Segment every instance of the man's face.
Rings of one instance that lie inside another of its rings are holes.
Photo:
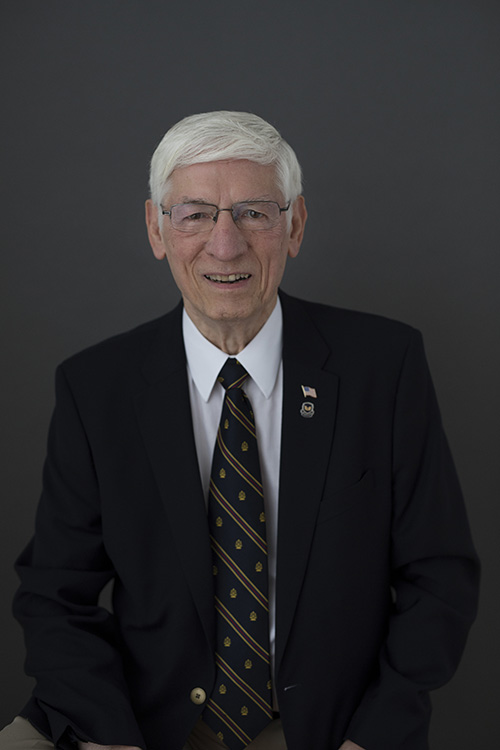
[[[181,292],[187,313],[205,336],[214,342],[216,329],[227,329],[228,324],[240,326],[248,341],[258,332],[274,308],[278,288],[284,272],[287,256],[295,257],[299,250],[306,218],[304,202],[302,196],[288,209],[293,212],[292,224],[288,225],[285,212],[281,214],[278,225],[270,230],[242,231],[234,222],[230,212],[222,212],[210,232],[191,234],[174,229],[168,216],[163,217],[162,225],[158,226],[157,210],[151,202],[147,201],[146,210],[149,237],[155,255],[158,259],[167,258],[175,281]],[[274,167],[261,165],[245,160],[232,160],[196,164],[175,170],[170,177],[168,192],[161,202],[167,210],[174,204],[190,202],[205,202],[223,208],[230,208],[234,203],[251,200],[269,200],[284,205],[285,198],[277,187]]]

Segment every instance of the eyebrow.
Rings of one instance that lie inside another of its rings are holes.
[[[211,202],[203,198],[192,198],[188,196],[183,196],[179,199],[179,203],[183,204],[187,204],[212,205],[217,206],[217,204]],[[240,200],[236,201],[231,205],[238,203],[255,202],[264,202],[268,201],[275,202],[280,202],[267,195],[264,196],[252,197],[244,198]]]
[[[216,205],[202,198],[192,198],[188,196],[182,196],[179,201],[181,203],[192,203],[199,204],[212,205]]]

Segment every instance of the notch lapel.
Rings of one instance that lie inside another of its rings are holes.
[[[206,508],[200,478],[193,432],[191,410],[181,323],[182,305],[168,315],[143,367],[143,372],[149,384],[147,388],[136,396],[135,404],[139,425],[172,532],[178,555],[209,643],[213,645],[214,627],[212,564]]]
[[[337,402],[338,376],[325,367],[331,351],[299,301],[280,293],[284,318],[283,370],[284,374],[278,529],[276,669],[277,672],[285,649],[307,564],[332,448]],[[301,412],[304,401],[313,404],[314,416],[303,417]],[[304,397],[302,385],[315,388],[317,398]]]

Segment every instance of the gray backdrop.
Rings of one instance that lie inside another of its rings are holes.
[[[484,563],[482,610],[457,677],[434,696],[433,750],[464,750],[498,743],[499,600],[498,595],[498,404],[499,363],[498,332],[500,3],[496,0],[338,0],[302,2],[148,2],[144,0],[4,0],[0,11],[2,70],[2,334],[2,530],[0,552],[1,687],[0,724],[8,722],[26,699],[31,683],[21,672],[24,655],[21,631],[10,616],[10,601],[16,585],[12,562],[31,533],[53,397],[53,371],[59,360],[90,344],[166,311],[179,297],[165,265],[155,262],[142,224],[149,156],[167,127],[189,113],[222,108],[252,110],[274,123],[295,148],[303,165],[310,218],[301,255],[288,267],[284,289],[307,298],[397,317],[423,330],[445,423],[466,495],[475,539]]]

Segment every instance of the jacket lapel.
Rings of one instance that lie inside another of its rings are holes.
[[[186,360],[182,337],[181,317],[183,305],[179,305],[173,312],[166,316],[164,323],[143,367],[143,372],[149,386],[136,397],[136,411],[141,432],[170,525],[179,558],[201,620],[206,630],[209,643],[213,644],[214,632],[214,621],[212,563],[206,509],[200,478],[193,432],[188,383],[186,373]]]
[[[291,626],[307,564],[332,447],[337,402],[338,376],[326,368],[330,350],[309,317],[303,303],[281,293],[284,321],[284,339],[283,358],[284,380],[278,530],[276,671],[279,667]],[[316,389],[317,398],[303,396],[302,385]]]

